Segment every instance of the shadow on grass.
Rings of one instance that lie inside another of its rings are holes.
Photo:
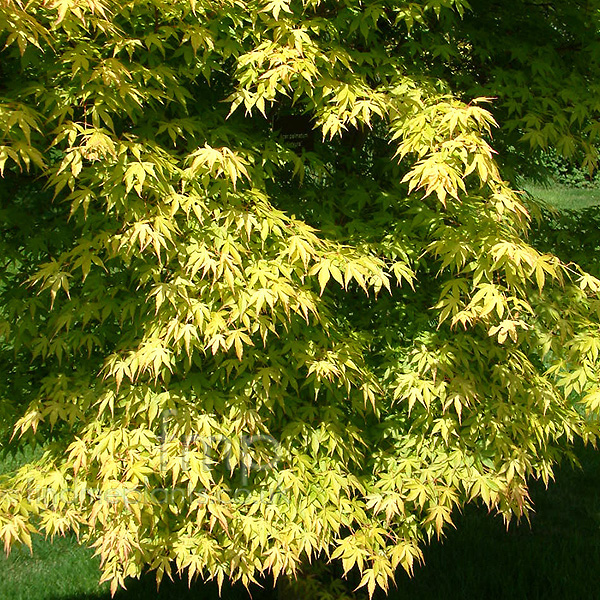
[[[534,482],[530,488],[536,511],[531,518],[531,526],[526,522],[511,525],[508,532],[500,518],[490,516],[485,510],[469,507],[454,520],[458,529],[450,531],[442,543],[434,543],[425,550],[425,566],[416,569],[413,580],[403,573],[397,573],[397,590],[391,592],[390,598],[409,598],[413,600],[458,599],[567,599],[590,600],[600,598],[600,453],[589,449],[580,449],[578,453],[583,467],[583,471],[564,466],[557,474],[557,483],[551,483],[547,490],[542,483]]]

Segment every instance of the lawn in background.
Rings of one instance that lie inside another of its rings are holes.
[[[560,210],[579,210],[600,204],[600,187],[587,187],[575,188],[552,183],[547,185],[536,183],[530,181],[526,181],[521,184],[522,189],[529,193],[535,198]]]
[[[33,537],[33,556],[27,548],[14,548],[8,558],[2,553],[0,557],[0,600],[65,600],[110,598],[107,585],[99,586],[98,582],[99,578],[98,561],[93,559],[91,551],[77,544],[73,537],[56,538],[52,544],[41,537]]]

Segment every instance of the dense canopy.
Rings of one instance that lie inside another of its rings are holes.
[[[600,2],[591,2],[339,0],[0,0],[0,365],[0,421],[7,450],[32,449],[24,466],[0,478],[0,535],[7,550],[36,531],[52,534],[74,531],[101,555],[103,575],[116,588],[145,569],[248,583],[265,575],[289,577],[335,559],[372,594],[377,586],[386,589],[397,566],[411,571],[425,541],[441,533],[457,507],[476,500],[510,517],[528,510],[527,479],[551,477],[553,465],[570,450],[574,437],[595,440],[600,399],[600,280],[528,243],[532,205],[510,186],[546,147],[594,167],[600,114],[598,66]]]

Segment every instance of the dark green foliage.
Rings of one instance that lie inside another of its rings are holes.
[[[540,182],[550,186],[564,186],[570,188],[596,188],[600,187],[600,176],[597,171],[592,173],[580,167],[577,157],[572,157],[568,159],[560,155],[555,151],[546,151],[538,154],[538,159],[532,163],[529,173],[525,172],[521,175],[528,176],[532,176],[540,181]]]
[[[461,17],[456,12],[442,11],[439,21],[430,18],[423,26],[416,25],[415,39],[400,46],[400,51],[408,51],[417,71],[425,69],[451,84],[453,90],[469,99],[476,96],[489,96],[495,98],[495,114],[502,127],[501,133],[495,137],[502,163],[519,171],[525,166],[515,161],[529,160],[521,145],[524,141],[534,150],[555,149],[560,155],[572,158],[579,156],[585,167],[596,164],[597,151],[594,145],[600,133],[597,120],[600,112],[600,88],[597,72],[600,49],[596,20],[597,8],[594,2],[537,2],[530,0],[507,2],[483,0],[475,3]]]
[[[600,207],[593,206],[580,210],[557,210],[552,207],[543,207],[541,218],[532,226],[531,241],[536,247],[545,252],[552,252],[566,262],[574,262],[596,277],[600,277]]]

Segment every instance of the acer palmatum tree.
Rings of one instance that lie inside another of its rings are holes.
[[[35,446],[23,465],[0,479],[0,534],[7,550],[39,531],[52,535],[72,531],[98,550],[113,591],[145,569],[248,583],[267,575],[291,578],[333,560],[370,592],[387,588],[398,566],[411,572],[425,541],[443,532],[456,508],[475,500],[510,517],[529,510],[528,478],[551,478],[554,464],[569,453],[575,437],[593,441],[597,433],[600,281],[529,244],[530,209],[497,168],[493,147],[505,163],[550,145],[594,167],[598,129],[598,3],[480,3],[472,8],[463,0],[418,2],[238,0],[213,1],[5,0],[0,3],[0,191],[2,226],[0,420],[8,453]]]

